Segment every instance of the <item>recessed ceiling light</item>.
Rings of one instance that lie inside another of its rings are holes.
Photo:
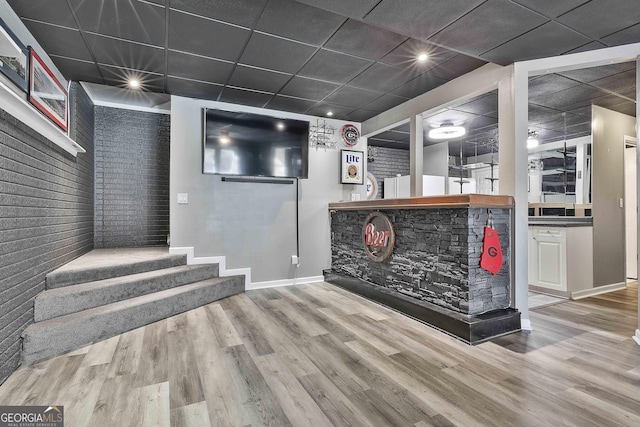
[[[331,111],[329,111],[325,114],[330,117],[333,116],[333,112]]]
[[[445,139],[452,139],[460,137],[466,134],[466,130],[463,126],[445,125],[441,125],[440,127],[432,129],[428,132],[428,138],[438,140]]]
[[[428,58],[428,54],[424,52],[417,54],[417,60],[420,62],[425,62]]]
[[[139,88],[140,86],[140,82],[136,79],[130,79],[128,85],[132,88]]]
[[[285,124],[283,122],[279,122],[276,124],[276,128],[281,131],[285,129]]]

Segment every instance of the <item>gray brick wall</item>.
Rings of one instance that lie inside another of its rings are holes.
[[[70,136],[86,149],[87,153],[74,157],[0,109],[0,384],[17,368],[20,362],[22,344],[20,334],[33,321],[33,304],[35,296],[45,288],[45,274],[93,249],[94,160],[93,145],[93,105],[80,85],[73,83],[70,94]]]
[[[391,257],[382,262],[376,262],[368,258],[362,245],[362,228],[369,211],[334,211],[331,215],[332,247],[332,270],[352,276],[414,298],[432,303],[465,314],[475,314],[510,307],[510,281],[509,236],[510,211],[506,209],[492,209],[495,226],[499,233],[503,256],[503,266],[496,276],[478,266],[483,247],[484,227],[487,223],[488,215],[487,209],[437,209],[385,210],[395,229],[395,245]]]
[[[95,193],[96,197],[95,214],[95,244],[97,248],[153,246],[166,244],[166,239],[169,232],[169,177],[170,119],[168,115],[96,106],[95,127],[96,161],[95,166],[96,172]]]
[[[373,162],[369,161],[367,165],[367,170],[375,176],[378,183],[378,193],[377,198],[382,198],[383,194],[384,178],[389,178],[394,177],[398,174],[405,175],[409,175],[410,171],[410,154],[408,150],[380,147],[374,147],[375,154]]]

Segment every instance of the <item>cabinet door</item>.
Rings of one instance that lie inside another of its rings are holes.
[[[535,239],[536,253],[538,258],[537,269],[538,286],[557,290],[566,291],[567,287],[566,260],[566,238],[563,233],[564,230],[540,229],[535,234]]]

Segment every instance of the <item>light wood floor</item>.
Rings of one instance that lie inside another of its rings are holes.
[[[333,286],[323,283],[248,292],[113,338],[36,365],[20,368],[0,388],[0,405],[64,405],[67,426],[231,426],[286,425],[319,427],[327,425],[416,426],[508,426],[589,426],[640,425],[640,348],[631,338],[637,326],[637,287],[576,302],[570,301],[533,310],[531,318],[536,331],[516,333],[473,348],[410,319]]]

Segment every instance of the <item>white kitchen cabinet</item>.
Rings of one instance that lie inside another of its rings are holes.
[[[529,252],[529,283],[533,290],[544,291],[558,295],[569,297],[575,292],[593,288],[592,269],[593,271],[592,226],[554,226],[530,226],[528,246]]]
[[[532,250],[535,261],[529,267],[535,271],[533,277],[537,280],[535,285],[546,288],[566,292],[567,290],[566,232],[566,228],[556,227],[543,228],[539,227],[532,227]]]

